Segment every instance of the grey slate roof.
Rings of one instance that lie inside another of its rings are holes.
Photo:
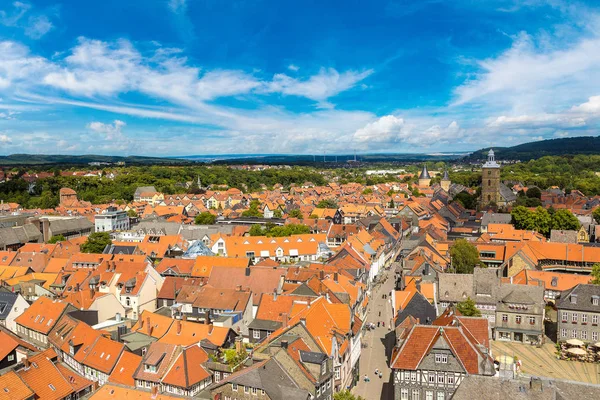
[[[38,241],[42,235],[35,225],[31,224],[26,224],[22,226],[11,227],[7,228],[0,228],[0,247],[2,247],[17,244],[22,244],[34,241]]]
[[[512,202],[516,201],[517,197],[510,188],[508,188],[505,184],[501,183],[500,182],[499,188],[500,196],[507,202]]]
[[[328,358],[326,354],[322,353],[313,352],[309,352],[300,350],[300,358],[302,362],[310,363],[315,364],[321,365]]]
[[[182,258],[189,259],[195,259],[199,256],[213,256],[214,254],[201,240],[197,240],[190,246],[189,246],[187,250],[183,253]]]
[[[248,326],[249,329],[261,330],[274,331],[278,329],[282,326],[282,323],[277,321],[264,320],[260,319],[254,319]]]
[[[487,227],[490,223],[495,224],[507,224],[511,223],[512,219],[511,214],[507,213],[484,213],[481,220],[481,225]]]
[[[424,165],[422,170],[419,176],[419,179],[429,179],[431,178],[428,172],[426,165]]]
[[[275,359],[271,359],[265,362],[246,369],[234,374],[222,383],[235,383],[239,385],[252,387],[264,390],[270,399],[277,400],[304,400],[308,399],[309,394],[306,390],[299,388],[297,384],[292,380],[286,372]]]
[[[563,293],[560,299],[558,299],[556,305],[558,309],[593,312],[600,313],[600,305],[595,305],[594,305],[592,301],[594,297],[599,298],[598,302],[600,303],[600,285],[586,284],[579,284],[570,290]],[[572,303],[572,296],[576,296],[576,302]]]
[[[564,243],[577,243],[577,231],[573,230],[556,230],[551,230],[550,239],[551,242]]]
[[[53,219],[49,220],[50,228],[53,235],[56,235],[71,232],[76,232],[80,231],[91,230],[94,228],[94,224],[84,217],[76,217],[78,218],[58,219]]]
[[[462,382],[452,397],[453,400],[570,400],[596,399],[600,397],[600,385],[594,385],[577,382],[553,380],[544,379],[531,381],[529,379],[513,380],[499,379],[495,377],[490,377],[474,375],[468,375]]]
[[[0,320],[4,320],[6,319],[18,297],[18,293],[6,292],[0,292]]]

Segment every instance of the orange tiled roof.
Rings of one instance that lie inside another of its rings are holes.
[[[127,351],[124,351],[119,359],[112,372],[108,379],[108,382],[134,387],[135,383],[133,375],[142,361],[142,357]]]
[[[34,331],[47,335],[68,306],[66,303],[59,301],[54,301],[46,297],[40,297],[18,317],[15,320],[16,323]]]

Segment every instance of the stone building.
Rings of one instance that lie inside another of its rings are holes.
[[[430,186],[431,178],[426,165],[424,165],[418,179],[418,186],[421,187],[428,187]]]
[[[490,149],[487,161],[482,167],[482,187],[480,203],[481,209],[493,203],[497,205],[500,201],[500,165],[495,160],[494,150]]]
[[[449,177],[448,171],[446,170],[440,182],[440,185],[443,190],[447,192],[449,192],[451,184],[451,181]]]
[[[600,286],[591,284],[579,284],[569,291],[563,293],[556,303],[558,314],[557,341],[565,341],[572,338],[576,338],[586,342],[597,343],[600,339],[600,328],[599,324],[600,316]]]

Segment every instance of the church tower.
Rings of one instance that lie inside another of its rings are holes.
[[[418,179],[418,186],[421,187],[430,187],[431,177],[428,172],[426,165],[424,165]]]
[[[495,156],[493,151],[491,148],[488,154],[487,162],[482,165],[482,187],[480,203],[480,207],[483,208],[492,203],[498,204],[500,199],[500,165],[495,160]]]
[[[449,190],[451,183],[448,173],[448,171],[446,170],[440,182],[440,185],[443,190],[447,192],[449,192]]]

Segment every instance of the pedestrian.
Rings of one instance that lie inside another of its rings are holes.
[[[379,316],[378,314],[379,318],[381,315],[381,311],[379,311]]]
[[[382,373],[380,370],[379,375],[380,380],[382,377]]]
[[[385,323],[383,320],[382,325],[384,327],[385,327]]]

